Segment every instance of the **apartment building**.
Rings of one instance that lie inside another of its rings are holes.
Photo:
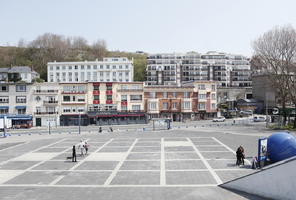
[[[87,113],[88,91],[87,89],[88,83],[60,83],[60,102],[59,106],[60,116],[60,126],[79,125],[88,125],[89,121]]]
[[[0,81],[3,82],[7,82],[16,81],[20,80],[27,83],[30,83],[35,79],[40,77],[39,74],[30,67],[26,66],[12,66],[14,67],[0,68]]]
[[[17,127],[21,126],[28,127],[32,126],[32,115],[33,108],[31,103],[32,89],[32,84],[26,83],[11,83],[5,82],[7,83],[0,83],[0,113],[1,119],[4,115],[8,118],[12,119],[12,123],[13,127]]]
[[[188,119],[193,120],[212,118],[212,117],[216,116],[217,110],[217,101],[216,94],[217,86],[215,82],[209,81],[197,81],[194,82],[183,84],[179,86],[175,85],[147,85],[144,89],[144,93],[145,109],[150,118],[170,118],[174,121],[180,121]]]
[[[93,61],[66,62],[49,62],[47,65],[48,78],[48,82],[132,82],[134,74],[133,63],[133,59],[131,60],[125,57],[106,57],[101,61],[97,60]]]
[[[88,115],[90,119],[90,124],[104,125],[111,124],[123,124],[146,123],[146,116],[144,112],[143,95],[143,82],[127,82],[120,83],[114,82],[113,83],[107,82],[94,82],[88,84]]]
[[[32,90],[32,95],[30,100],[32,105],[33,110],[32,115],[33,113],[33,125],[36,126],[52,126],[52,127],[60,125],[60,121],[59,117],[60,115],[60,111],[59,107],[61,102],[60,95],[60,87],[58,83],[34,83],[31,88]]]
[[[217,81],[218,87],[251,87],[251,71],[249,59],[241,55],[228,54],[212,51],[205,54],[201,54],[194,52],[182,53],[151,54],[147,57],[146,78],[146,85],[176,85],[180,86],[183,83],[190,81],[202,80]]]

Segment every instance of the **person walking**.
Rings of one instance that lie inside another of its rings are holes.
[[[78,149],[80,149],[80,156],[83,157],[84,155],[84,144],[82,140],[80,140],[80,142],[78,146]]]
[[[238,167],[241,163],[241,150],[239,146],[236,152],[236,156],[237,160],[236,159],[236,164]]]
[[[89,143],[88,145],[87,141],[84,141],[85,155],[87,155],[89,147]]]
[[[77,162],[76,155],[76,150],[75,145],[73,145],[72,152],[72,162]]]
[[[244,165],[245,154],[244,149],[241,145],[239,148],[240,148],[241,156],[241,164]]]

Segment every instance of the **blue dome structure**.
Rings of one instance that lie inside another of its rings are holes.
[[[286,132],[277,132],[268,137],[267,144],[267,154],[269,159],[273,162],[277,162],[291,157],[296,156],[296,138],[292,135]]]

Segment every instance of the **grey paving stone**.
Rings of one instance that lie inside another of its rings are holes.
[[[132,150],[132,152],[160,152],[161,148],[159,147],[137,147],[135,146]]]
[[[216,160],[207,160],[207,161],[213,169],[225,169],[238,168],[240,167],[236,166],[236,161],[235,159],[231,160],[218,160],[214,159]]]
[[[127,160],[159,160],[161,157],[160,153],[130,153],[127,158]]]
[[[3,169],[10,170],[24,170],[30,167],[31,167],[36,164],[40,162],[38,161],[9,161],[8,163],[1,165],[0,166],[1,171],[2,169],[5,170]]]
[[[222,146],[217,147],[213,146],[212,147],[210,146],[199,146],[196,148],[200,151],[229,151],[229,150]]]
[[[112,146],[118,147],[119,146],[128,147],[132,145],[132,142],[112,142],[107,145],[105,146],[108,147],[114,147]]]
[[[5,184],[38,184],[42,185],[51,183],[54,180],[61,175],[61,173],[49,172],[35,172],[29,171],[31,172],[26,172],[4,183]]]
[[[166,170],[180,170],[197,169],[206,169],[206,167],[201,160],[177,160],[175,161],[166,161],[165,164]]]
[[[98,151],[101,152],[124,152],[128,151],[129,147],[105,147],[100,150]]]
[[[76,170],[112,170],[116,167],[119,162],[117,161],[86,161],[84,162],[75,169]]]
[[[220,145],[218,142],[214,141],[193,141],[193,145],[194,144],[198,146],[205,145]]]
[[[140,138],[139,137],[138,142],[161,142],[161,138]]]
[[[61,152],[67,149],[69,147],[62,147],[58,148],[56,147],[54,148],[44,148],[37,151],[35,152]]]
[[[223,182],[225,182],[241,177],[255,172],[255,170],[249,169],[247,170],[239,170],[225,171],[227,170],[223,171],[216,171],[217,174]]]
[[[209,159],[215,158],[216,159],[233,159],[235,158],[236,160],[236,156],[233,153],[229,152],[200,152],[203,156],[204,158]]]
[[[188,141],[186,137],[182,138],[183,137],[172,138],[174,137],[170,138],[164,138],[164,141]]]
[[[200,159],[200,157],[195,152],[193,153],[187,152],[189,153],[182,153],[172,152],[168,152],[170,153],[165,153],[165,157],[166,161],[168,159]]]
[[[170,185],[181,185],[200,184],[216,184],[216,182],[215,180],[210,173],[211,172],[205,171],[167,171],[166,174],[166,183]]]
[[[71,168],[76,164],[77,164],[77,162],[65,161],[47,161],[33,168],[32,170],[67,170]]]
[[[173,147],[166,147],[164,148],[165,152],[170,152],[185,151],[194,151],[193,147],[189,146],[175,146]]]
[[[160,161],[124,161],[123,165],[121,166],[120,170],[160,170]]]
[[[159,185],[160,183],[160,172],[150,171],[140,171],[135,172],[119,171],[112,181],[111,184],[112,185]]]
[[[107,179],[110,176],[111,172],[71,172],[63,178],[58,182],[55,184],[60,185],[103,185],[104,183]]]
[[[138,142],[134,145],[137,146],[153,146],[160,147],[161,146],[160,142]]]

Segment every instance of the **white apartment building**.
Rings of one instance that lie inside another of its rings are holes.
[[[18,79],[24,82],[29,83],[30,83],[35,79],[40,77],[38,73],[36,71],[32,70],[32,68],[28,66],[12,66],[14,67],[0,68],[0,81],[3,82],[11,82],[11,80],[16,79]]]
[[[101,61],[97,60],[93,61],[66,62],[50,62],[47,64],[48,70],[47,68],[48,76],[48,82],[63,82],[67,83],[76,82],[133,82],[134,71],[133,66],[133,59],[131,60],[125,57],[106,57]]]
[[[146,85],[179,85],[182,83],[190,81],[202,80],[217,81],[218,83],[218,87],[251,87],[251,69],[249,59],[241,55],[228,54],[212,51],[205,54],[201,54],[196,52],[182,53],[151,54],[147,57],[146,78]]]

